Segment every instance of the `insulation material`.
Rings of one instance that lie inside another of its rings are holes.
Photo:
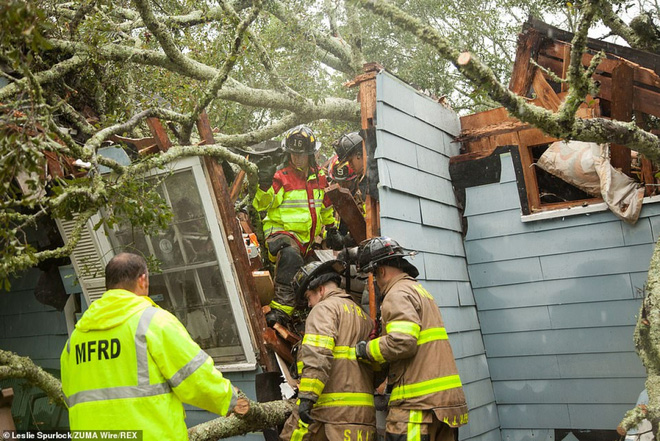
[[[641,211],[644,194],[644,188],[633,179],[612,167],[609,161],[609,146],[577,141],[560,141],[551,144],[538,161],[537,166],[595,197],[602,197],[609,208],[617,217],[633,225],[637,220]]]

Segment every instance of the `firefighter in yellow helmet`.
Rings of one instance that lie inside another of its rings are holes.
[[[300,269],[293,279],[293,287],[298,298],[306,300],[311,310],[306,321],[305,332],[298,358],[298,372],[301,378],[298,397],[298,406],[287,421],[280,436],[281,441],[296,440],[316,440],[375,441],[375,412],[373,392],[373,373],[369,363],[360,362],[356,359],[354,345],[368,337],[373,327],[373,322],[368,316],[339,285],[341,281],[340,271],[344,270],[343,263],[333,260],[326,262],[311,262]]]
[[[338,235],[332,204],[324,190],[328,185],[325,172],[316,165],[315,156],[317,142],[314,134],[310,128],[302,125],[289,130],[284,137],[283,144],[289,155],[288,165],[277,171],[260,170],[259,177],[260,182],[253,201],[256,210],[267,212],[262,225],[270,259],[275,263],[275,293],[270,305],[271,310],[266,316],[267,323],[271,326],[276,322],[286,323],[295,309],[295,298],[291,285],[292,278],[303,264],[314,243],[314,237],[323,234],[325,226],[328,239]]]
[[[225,416],[233,409],[237,396],[230,382],[216,369],[212,360],[191,338],[185,328],[173,315],[157,306],[148,296],[149,278],[145,259],[135,254],[120,253],[106,265],[106,291],[101,298],[93,302],[77,324],[61,355],[61,372],[62,388],[69,411],[70,429],[75,430],[141,430],[145,441],[171,439],[188,440],[183,402]]]
[[[372,273],[383,297],[381,311],[383,335],[370,341],[361,341],[355,347],[357,358],[383,363],[389,363],[388,384],[392,389],[386,421],[386,441],[405,439],[413,441],[427,440],[450,441],[457,439],[457,428],[468,422],[468,413],[464,393],[440,311],[433,297],[416,279],[419,271],[403,257],[410,255],[397,242],[387,237],[377,237],[365,241],[359,246],[357,259],[358,271],[365,273]]]

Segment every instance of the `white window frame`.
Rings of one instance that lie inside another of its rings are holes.
[[[229,257],[230,252],[227,244],[225,231],[219,220],[219,215],[215,199],[211,193],[208,177],[200,157],[191,157],[178,160],[169,164],[163,169],[153,169],[145,174],[145,177],[153,177],[183,171],[188,169],[192,171],[202,203],[204,213],[208,225],[227,295],[229,299],[238,332],[239,339],[246,359],[244,362],[223,364],[216,364],[223,372],[246,371],[256,370],[257,360],[246,313],[242,299],[238,291],[238,277]],[[100,254],[108,259],[114,256],[114,251],[105,233],[99,229],[94,235],[100,250]]]

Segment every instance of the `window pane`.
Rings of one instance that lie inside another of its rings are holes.
[[[186,327],[192,338],[217,362],[226,363],[246,361],[232,308],[220,268],[200,195],[192,171],[186,170],[167,177],[157,190],[171,206],[174,217],[168,229],[150,237],[130,226],[116,227],[110,239],[116,252],[124,250],[138,252],[147,256],[154,255],[160,262],[161,274],[151,274],[150,279],[150,297],[160,306],[174,314]]]

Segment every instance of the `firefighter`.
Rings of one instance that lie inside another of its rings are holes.
[[[300,269],[295,276],[292,284],[298,299],[305,299],[311,310],[306,321],[305,332],[298,358],[298,372],[301,378],[298,397],[298,406],[285,424],[280,436],[281,440],[319,440],[374,441],[376,421],[373,392],[373,375],[370,364],[356,360],[354,347],[360,341],[367,339],[373,327],[373,322],[345,291],[339,288],[343,263],[332,260],[327,262],[311,262]]]
[[[134,254],[122,253],[111,259],[105,270],[107,290],[100,299],[93,302],[76,325],[61,354],[61,374],[62,388],[69,413],[71,430],[142,430],[144,441],[170,439],[188,439],[183,402],[225,416],[234,408],[237,396],[231,384],[214,366],[213,360],[191,338],[185,328],[173,315],[157,306],[149,297],[149,279],[145,258]]]
[[[333,147],[337,156],[338,162],[341,163],[348,162],[350,168],[358,177],[358,179],[362,179],[364,172],[363,149],[363,137],[357,132],[352,132],[343,135],[333,143]]]
[[[365,273],[373,273],[377,285],[383,298],[381,307],[382,333],[381,337],[368,341],[361,341],[355,346],[357,358],[389,364],[388,387],[392,387],[386,424],[386,440],[425,440],[452,441],[457,439],[458,427],[467,423],[468,419],[467,407],[463,390],[441,315],[433,297],[416,279],[419,271],[403,257],[413,254],[405,252],[397,242],[387,237],[380,237],[365,240],[358,249],[358,269]]]
[[[292,278],[304,263],[305,258],[311,250],[315,237],[323,234],[323,227],[326,227],[327,241],[339,235],[331,203],[324,191],[327,186],[326,174],[315,163],[316,141],[313,131],[305,126],[297,126],[287,132],[282,142],[289,155],[288,164],[280,170],[269,169],[259,170],[259,185],[253,203],[256,210],[267,212],[262,224],[270,260],[275,263],[274,279],[275,285],[274,297],[270,304],[271,311],[266,315],[267,324],[272,327],[274,323],[287,324],[295,308],[295,298],[291,285]]]

